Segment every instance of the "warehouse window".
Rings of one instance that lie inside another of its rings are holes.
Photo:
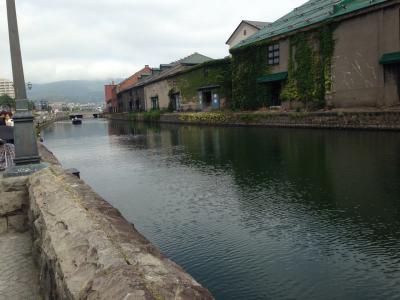
[[[269,45],[268,48],[268,64],[271,65],[276,65],[280,63],[280,47],[278,42],[277,44]]]
[[[159,100],[158,96],[154,97],[151,97],[152,107],[153,110],[158,110],[159,108]]]

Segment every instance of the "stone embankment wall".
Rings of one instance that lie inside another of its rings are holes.
[[[68,113],[61,112],[56,114],[51,114],[40,116],[36,116],[35,119],[34,124],[35,122],[35,127],[40,130],[50,125],[55,122],[60,121],[67,120],[70,118],[69,117]]]
[[[17,232],[24,232],[28,230],[27,214],[29,201],[27,183],[29,178],[25,177],[20,177],[18,178],[9,178],[0,180],[0,234],[16,231]]]
[[[283,127],[292,128],[308,128],[374,130],[400,130],[400,111],[360,111],[358,112],[279,112],[242,112],[238,113],[226,112],[210,112],[188,113],[174,113],[162,114],[158,120],[152,120],[153,122],[183,124],[208,125],[233,126]],[[143,114],[112,114],[106,116],[109,118],[115,120],[146,121]]]
[[[33,253],[40,270],[41,291],[45,299],[166,299],[213,299],[212,295],[181,268],[162,254],[158,248],[152,244],[143,236],[113,207],[98,195],[80,179],[64,171],[54,156],[44,147],[40,146],[40,154],[49,167],[26,178],[1,179],[0,230],[31,230],[33,238]]]

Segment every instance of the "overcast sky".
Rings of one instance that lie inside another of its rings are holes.
[[[16,0],[19,25],[26,80],[34,82],[48,82],[60,80],[121,78],[128,76],[145,65],[157,66],[161,63],[167,63],[196,52],[215,58],[220,58],[228,55],[228,47],[225,42],[242,19],[262,21],[273,21],[297,6],[301,5],[306,0],[254,0],[248,1],[226,0]],[[11,73],[6,14],[6,1],[2,0],[0,4],[0,77],[11,78]]]

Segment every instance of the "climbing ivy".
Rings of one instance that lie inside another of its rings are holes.
[[[315,69],[318,68],[313,64],[317,61],[314,58],[315,54],[314,49],[312,49],[310,44],[308,40],[307,34],[301,33],[291,39],[295,47],[295,52],[294,57],[296,66],[294,76],[296,81],[296,85],[297,89],[302,101],[306,104],[312,99],[316,91],[318,84],[313,77]]]
[[[295,64],[293,59],[293,45],[294,44],[290,43],[289,50],[288,72],[288,77],[287,82],[284,88],[281,93],[281,99],[284,100],[292,100],[299,99],[298,89],[297,89],[295,77]]]
[[[224,58],[226,59],[213,60],[193,67],[183,72],[177,77],[175,78],[174,87],[170,92],[171,93],[180,92],[183,103],[193,101],[197,101],[198,88],[210,85],[220,85],[220,97],[224,97],[229,101],[231,98],[232,83],[231,78],[232,74],[231,67],[231,58]]]
[[[270,92],[266,85],[257,84],[257,79],[262,76],[270,74],[270,69],[267,63],[267,49],[269,42],[264,41],[231,50],[232,58],[232,108],[234,109],[243,110],[256,109],[269,103],[265,103],[266,99],[269,99],[268,95]]]
[[[330,92],[332,88],[332,63],[335,47],[335,41],[333,36],[334,30],[334,25],[330,24],[324,26],[318,31],[320,44],[320,54],[322,58],[323,74],[324,81],[325,85],[325,91]]]
[[[300,32],[290,37],[289,57],[288,66],[288,78],[281,95],[282,100],[286,100],[291,101],[295,100],[302,101],[307,106],[320,107],[324,105],[326,93],[330,91],[332,86],[331,73],[332,58],[334,50],[333,25],[329,24],[325,24],[316,30],[308,32]],[[267,62],[267,48],[272,42],[268,40],[264,40],[241,47],[231,49],[232,59],[232,108],[237,109],[256,109],[261,107],[270,105],[270,86],[257,83],[257,78],[270,74],[271,70]]]
[[[303,102],[306,107],[323,107],[325,104],[325,96],[327,92],[331,91],[332,84],[331,73],[332,58],[335,44],[333,37],[334,27],[330,24],[326,24],[315,31],[299,33],[290,38],[289,62],[288,73],[288,80],[281,94],[283,100],[291,101],[295,100]]]

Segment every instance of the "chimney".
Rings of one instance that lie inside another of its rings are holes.
[[[145,65],[145,68],[149,68],[149,65]]]
[[[116,82],[112,81],[112,85],[115,85],[115,83]]]

